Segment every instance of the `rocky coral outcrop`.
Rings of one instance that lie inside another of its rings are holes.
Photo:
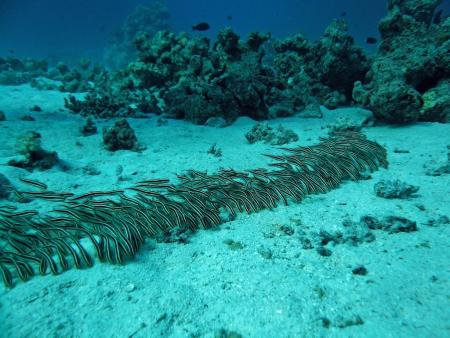
[[[54,151],[48,151],[42,148],[41,141],[41,135],[34,131],[30,131],[22,135],[17,138],[16,148],[18,153],[24,157],[18,160],[12,160],[8,162],[9,165],[26,169],[31,171],[37,168],[43,170],[49,169],[59,162],[57,153]]]
[[[449,119],[450,111],[449,81],[450,73],[450,17],[442,22],[433,19],[434,13],[441,0],[388,0],[388,15],[379,22],[379,30],[382,38],[378,53],[372,64],[365,81],[356,83],[353,92],[353,96],[356,101],[373,111],[377,119],[392,123],[405,123],[417,121],[435,121],[444,122]]]
[[[350,102],[354,82],[363,79],[369,68],[369,62],[361,48],[357,47],[349,33],[345,20],[335,20],[329,26],[321,39],[313,44],[300,34],[278,41],[273,45],[276,53],[274,60],[274,68],[287,85],[287,90],[279,94],[284,97],[285,105],[296,111],[303,110],[307,105],[320,103],[332,109]]]
[[[39,76],[43,76],[47,74],[48,69],[48,65],[46,61],[42,60],[37,60],[29,58],[20,59],[15,57],[10,56],[4,58],[0,57],[0,85],[18,85],[26,83]]]
[[[270,34],[250,33],[245,41],[229,28],[220,31],[214,44],[206,37],[191,38],[186,34],[177,34],[167,31],[158,32],[153,37],[147,33],[140,34],[135,40],[138,58],[124,69],[111,75],[105,83],[90,91],[83,101],[70,96],[66,101],[66,106],[75,113],[103,117],[132,116],[139,111],[161,113],[170,118],[185,119],[197,124],[204,124],[211,118],[220,118],[231,124],[238,116],[247,116],[257,120],[293,115],[311,104],[324,104],[332,109],[349,101],[354,80],[362,79],[369,65],[361,49],[355,47],[343,21],[335,21],[326,31],[323,38],[315,43],[310,43],[300,35],[276,42],[274,46],[275,55],[273,65],[267,55],[266,42],[270,40]]]
[[[190,38],[185,34],[176,34],[166,31],[159,32],[153,37],[142,33],[135,41],[138,52],[138,60],[129,64],[127,68],[111,76],[105,86],[98,86],[87,94],[84,100],[79,100],[72,96],[66,100],[66,106],[72,111],[86,116],[90,115],[102,117],[121,116],[133,116],[138,112],[149,112],[164,113],[167,117],[185,119],[197,124],[204,124],[212,116],[232,121],[242,114],[257,119],[269,118],[269,108],[266,99],[274,85],[273,76],[269,68],[263,65],[262,61],[264,54],[260,46],[269,39],[268,35],[252,33],[247,41],[243,41],[230,29],[225,29],[220,34],[217,41],[212,47],[208,38]]]
[[[103,129],[103,142],[106,149],[110,151],[125,150],[132,150],[136,151],[139,150],[139,145],[134,131],[131,127],[126,119],[118,119],[112,127]]]

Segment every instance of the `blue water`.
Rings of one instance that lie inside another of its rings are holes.
[[[43,57],[58,60],[64,59],[74,60],[84,57],[100,60],[109,34],[118,28],[133,9],[138,5],[145,5],[152,2],[147,0],[93,0],[0,0],[0,55],[5,55],[12,49],[17,56]],[[205,0],[167,0],[171,16],[170,23],[175,31],[191,31],[191,26],[201,21],[208,21],[212,29],[204,34],[213,38],[222,27],[230,26],[239,34],[244,36],[253,31],[272,32],[276,38],[301,32],[311,39],[317,39],[333,18],[339,18],[345,11],[350,31],[358,43],[364,45],[365,36],[377,36],[377,22],[385,13],[386,1],[382,0],[320,0],[246,0],[213,1]],[[450,0],[445,0],[442,6],[445,12],[450,12]],[[227,20],[227,16],[232,16],[232,21]]]

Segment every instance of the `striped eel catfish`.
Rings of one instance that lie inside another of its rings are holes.
[[[21,196],[44,199],[46,203],[55,203],[54,210],[44,215],[34,210],[18,211],[12,206],[0,207],[0,274],[6,287],[13,287],[18,279],[26,281],[36,275],[58,274],[72,267],[81,269],[92,266],[96,260],[113,264],[122,264],[133,258],[147,238],[156,238],[169,234],[173,229],[192,230],[213,228],[225,222],[240,212],[251,213],[274,208],[281,204],[287,205],[292,202],[299,202],[307,195],[327,192],[338,187],[344,180],[358,180],[366,173],[388,165],[386,150],[377,143],[369,140],[361,132],[334,132],[328,138],[321,138],[319,144],[307,147],[281,148],[283,155],[265,155],[275,161],[269,165],[270,169],[260,168],[240,172],[229,168],[220,170],[212,175],[192,169],[179,176],[176,185],[167,179],[148,179],[123,190],[107,191],[96,191],[81,195],[47,191],[45,185],[38,182],[23,181],[38,188],[39,192],[16,192]]]

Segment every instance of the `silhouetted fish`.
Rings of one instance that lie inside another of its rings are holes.
[[[227,20],[231,21],[232,20],[232,16],[228,15],[227,18]]]
[[[366,43],[369,44],[376,44],[378,40],[374,37],[366,37]]]
[[[9,52],[10,54],[14,54],[16,52],[12,49],[10,49]]]
[[[348,12],[344,11],[340,13],[341,18],[342,17],[346,17],[347,13]]]
[[[204,31],[208,30],[210,27],[210,25],[209,24],[205,22],[202,22],[192,27],[193,30]]]

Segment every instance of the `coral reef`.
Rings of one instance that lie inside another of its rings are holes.
[[[105,69],[98,65],[92,65],[89,59],[81,59],[77,65],[70,67],[66,64],[60,61],[54,68],[50,68],[47,73],[41,75],[41,77],[33,78],[30,82],[31,86],[41,90],[58,90],[62,92],[67,92],[74,93],[85,92],[92,88],[99,83],[101,83],[105,76]]]
[[[123,68],[136,57],[136,51],[134,47],[134,41],[139,34],[145,33],[150,36],[154,36],[159,31],[171,29],[168,23],[169,16],[169,12],[164,1],[155,1],[147,6],[138,6],[128,17],[120,29],[111,36],[109,43],[105,52],[104,60],[107,65],[114,69]]]
[[[103,142],[106,149],[110,151],[125,150],[132,150],[136,151],[140,149],[137,140],[137,138],[134,131],[129,124],[126,119],[120,119],[115,122],[113,127],[103,129]]]
[[[9,165],[18,167],[26,169],[31,171],[37,168],[43,170],[49,169],[55,165],[58,161],[58,156],[56,152],[50,152],[43,149],[41,145],[41,136],[38,132],[30,131],[23,135],[18,137],[16,147],[18,153],[24,156],[24,159],[16,160],[12,160],[8,162]]]
[[[222,126],[228,125],[241,116],[247,116],[259,121],[272,118],[296,115],[303,117],[321,117],[320,105],[331,109],[356,103],[371,110],[377,120],[389,123],[405,123],[417,121],[448,122],[450,107],[450,17],[437,16],[435,12],[442,0],[388,0],[388,13],[379,23],[381,39],[377,54],[370,58],[355,43],[344,20],[333,20],[319,40],[310,43],[301,33],[277,41],[268,34],[253,32],[244,40],[229,28],[222,29],[213,44],[207,37],[191,37],[184,33],[178,34],[168,31],[168,10],[159,0],[148,7],[139,7],[127,20],[112,40],[109,51],[110,59],[118,62],[114,71],[108,71],[83,60],[74,68],[62,63],[49,70],[45,63],[28,59],[0,58],[0,83],[19,84],[32,80],[32,85],[44,89],[58,89],[65,92],[87,92],[84,98],[67,96],[65,106],[74,113],[101,118],[122,117],[142,117],[149,113],[163,114],[166,118],[186,119],[196,124],[211,124],[218,120]]]
[[[350,102],[354,82],[363,79],[369,68],[369,62],[361,48],[355,46],[353,39],[348,32],[348,28],[344,20],[335,20],[327,28],[322,38],[314,43],[310,43],[300,34],[275,42],[274,46],[275,52],[274,67],[288,85],[288,90],[283,93],[289,103],[295,111],[302,110],[309,104],[318,102],[332,109]]]
[[[48,65],[46,61],[42,60],[35,60],[30,58],[20,59],[12,56],[4,58],[0,57],[0,85],[18,85],[26,83],[37,77],[46,75],[48,70]]]
[[[179,184],[172,184],[166,179],[153,179],[142,181],[127,189],[115,191],[92,192],[77,196],[71,193],[60,193],[48,191],[17,193],[25,196],[30,195],[37,199],[45,198],[48,203],[60,203],[49,213],[44,215],[32,209],[22,212],[0,207],[0,236],[2,243],[0,254],[0,271],[5,285],[12,288],[17,275],[24,282],[39,272],[42,276],[48,273],[57,274],[73,266],[80,268],[92,266],[94,262],[93,249],[101,262],[120,264],[133,257],[148,237],[170,236],[172,229],[179,228],[178,234],[187,228],[193,231],[200,228],[207,229],[217,226],[238,212],[252,213],[264,209],[271,209],[282,203],[287,205],[290,201],[299,202],[308,194],[324,193],[339,186],[343,180],[362,178],[363,172],[376,170],[381,166],[387,166],[385,149],[356,132],[335,133],[314,146],[285,149],[286,155],[270,156],[278,161],[272,164],[277,170],[256,169],[242,172],[224,168],[214,175],[192,170],[178,176]],[[91,242],[92,250],[86,249]]]
[[[444,122],[448,120],[450,108],[449,82],[450,70],[450,18],[446,18],[444,22],[431,22],[437,6],[443,1],[437,0],[388,0],[388,15],[379,22],[379,29],[382,38],[378,53],[375,57],[365,80],[356,83],[353,92],[354,99],[359,103],[372,110],[377,119],[391,123],[405,123],[417,121],[435,121]]]
[[[274,43],[273,63],[266,60],[270,35],[252,32],[245,41],[229,28],[220,31],[214,44],[204,37],[191,38],[185,34],[177,34],[167,31],[161,31],[152,36],[146,33],[136,36],[135,43],[138,53],[137,61],[129,63],[126,68],[111,75],[103,85],[91,90],[83,101],[69,96],[66,106],[75,113],[98,116],[132,116],[136,111],[162,113],[167,117],[188,120],[196,124],[204,124],[212,118],[224,119],[226,125],[233,122],[238,116],[248,116],[257,120],[286,116],[290,116],[311,104],[324,104],[334,108],[350,101],[353,81],[362,80],[368,68],[368,62],[361,49],[355,46],[344,21],[335,21],[327,29],[322,39],[315,43],[310,43],[299,35]]]

